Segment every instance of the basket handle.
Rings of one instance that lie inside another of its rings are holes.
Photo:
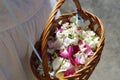
[[[43,62],[42,63],[44,72],[46,79],[46,80],[50,80],[49,72],[47,71],[49,71],[47,61],[48,61],[47,58],[47,52],[46,48],[47,50],[47,45],[48,37],[50,33],[52,24],[52,22],[54,22],[56,15],[59,9],[66,0],[58,0],[58,1],[50,14],[48,19],[46,23],[46,25],[43,31],[41,38],[41,46],[42,60]],[[77,11],[79,14],[83,13],[83,11],[80,4],[79,0],[73,0],[76,6]]]

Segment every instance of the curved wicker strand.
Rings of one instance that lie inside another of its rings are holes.
[[[43,40],[43,41],[47,38],[45,36],[47,36],[47,32],[51,31],[50,30],[50,28],[53,21],[54,23],[54,20],[59,8],[61,7],[65,0],[59,0],[56,4],[54,8],[50,14],[48,19],[46,23],[46,25],[44,29],[43,36],[44,36]]]
[[[41,42],[42,45],[41,46],[42,58],[43,62],[42,63],[44,71],[45,76],[47,80],[50,80],[49,72],[47,71],[49,71],[48,68],[47,62],[48,64],[47,59],[47,53],[46,49],[47,39],[49,35],[50,31],[50,27],[51,27],[53,20],[54,22],[55,16],[56,14],[61,5],[64,3],[64,0],[59,0],[61,1],[58,1],[56,5],[55,6],[55,7],[52,11],[50,15],[50,17],[49,17],[44,30],[43,33],[42,37],[41,38],[42,44]]]

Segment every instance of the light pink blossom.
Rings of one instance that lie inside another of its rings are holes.
[[[83,52],[88,55],[93,55],[94,53],[89,45],[87,45],[83,46],[87,49]]]
[[[85,64],[86,60],[85,59],[85,55],[82,53],[79,53],[75,54],[75,56],[73,58],[74,63],[78,65],[81,64]]]

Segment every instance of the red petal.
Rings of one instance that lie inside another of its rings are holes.
[[[66,70],[64,74],[64,76],[68,76],[74,74],[75,72],[75,68],[71,68],[67,70]]]
[[[67,50],[70,56],[71,54],[72,56],[73,50],[73,46],[68,46]]]
[[[86,54],[90,52],[91,51],[91,47],[88,45],[83,46],[87,49],[84,51]]]
[[[81,45],[85,44],[83,43],[85,42],[81,40],[80,39],[78,43]]]
[[[73,57],[74,64],[80,65],[78,64],[80,64],[79,60],[75,57]]]
[[[85,64],[85,56],[83,54],[79,54],[77,55],[73,57],[72,57],[75,64],[79,65],[80,64]]]
[[[66,58],[70,58],[71,56],[71,54],[67,52],[69,51],[65,50],[61,52],[60,55],[61,57]]]
[[[73,46],[73,54],[78,53],[76,52],[80,51],[80,49],[78,45],[74,45],[76,46]]]

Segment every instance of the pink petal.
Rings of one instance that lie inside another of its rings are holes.
[[[95,53],[91,50],[88,54],[89,55],[93,55]]]
[[[56,28],[55,33],[57,33],[59,31],[61,34],[63,32],[64,28],[59,28],[61,29]]]
[[[84,47],[87,49],[84,51],[86,54],[90,52],[91,51],[91,47],[90,46],[86,44]]]
[[[75,57],[73,57],[73,60],[75,64],[79,65],[80,64],[79,60]],[[73,63],[72,60],[71,63]]]
[[[71,54],[66,50],[65,50],[61,52],[60,55],[61,57],[66,58],[70,58],[71,56]]]
[[[66,70],[64,74],[64,76],[66,76],[73,75],[75,72],[75,68],[71,68],[67,70]]]
[[[64,29],[62,28],[59,29],[60,33],[62,33]]]
[[[91,49],[91,47],[87,44],[83,47]]]
[[[86,50],[83,52],[88,55],[93,55],[94,53],[89,45],[85,45]]]
[[[75,66],[75,63],[74,58],[76,57],[72,56],[71,56],[70,60],[69,58],[71,64],[74,66]]]
[[[72,55],[73,51],[73,46],[68,46],[67,50],[70,55]]]
[[[73,59],[74,63],[78,65],[81,64],[85,64],[85,58],[84,54],[77,54],[77,55],[73,57]]]

